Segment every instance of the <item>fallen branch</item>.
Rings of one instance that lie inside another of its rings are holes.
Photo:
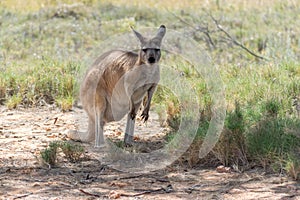
[[[134,194],[120,194],[121,196],[130,197],[134,197],[146,194],[156,193],[158,192],[162,192],[169,193],[173,191],[173,188],[171,184],[166,187],[167,188],[162,187],[158,189],[146,190],[142,192]],[[137,189],[134,190],[137,191]]]
[[[120,196],[129,197],[134,197],[141,196],[141,195],[153,193],[161,191],[161,189],[157,189],[159,190],[144,191],[139,193],[133,194],[125,194],[121,193]]]
[[[219,31],[223,32],[227,37],[230,41],[231,41],[236,45],[240,47],[246,51],[253,56],[260,59],[265,60],[269,60],[263,57],[258,55],[252,51],[250,50],[238,41],[235,39],[224,29],[223,28],[215,18],[210,14],[208,14],[211,18],[215,24]]]
[[[99,197],[101,196],[97,194],[93,194],[85,191],[81,189],[78,190],[84,194],[95,197]]]
[[[226,31],[212,15],[213,14],[207,13],[210,17],[216,26],[217,30],[220,31],[225,34],[226,38],[225,39],[232,42],[232,43],[241,48],[251,55],[259,59],[264,60],[268,60],[268,59],[259,55],[255,53],[251,50],[246,47],[240,42],[235,39]],[[195,31],[199,31],[203,33],[206,37],[207,39],[207,41],[214,49],[216,46],[211,36],[211,31],[209,31],[208,27],[200,26],[195,26],[184,19],[178,15],[168,10],[168,12],[169,12],[180,21],[185,24],[192,28]]]
[[[132,175],[128,176],[120,177],[116,180],[129,179],[139,178],[142,177],[148,176],[150,175],[140,174],[135,175],[137,174]]]
[[[161,174],[151,173],[149,174],[136,174],[128,175],[121,177],[116,178],[116,180],[132,179],[144,177],[143,178],[149,177],[147,178],[161,179],[162,174],[161,176]],[[158,177],[160,178],[157,178]]]
[[[13,200],[23,198],[33,194],[31,191],[30,193],[28,193],[21,195],[18,196],[13,198]]]
[[[194,191],[199,191],[215,193],[216,192],[220,194],[223,193],[227,193],[234,188],[239,187],[237,188],[241,188],[247,191],[248,189],[243,186],[243,184],[253,181],[261,180],[257,177],[253,177],[255,178],[251,178],[244,180],[234,181],[230,181],[226,183],[222,182],[218,182],[213,184],[197,184],[182,190],[185,191],[183,192],[190,193]],[[212,187],[216,189],[205,189],[207,186],[207,188],[211,188]]]

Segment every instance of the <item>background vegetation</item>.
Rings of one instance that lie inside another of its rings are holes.
[[[211,115],[211,100],[204,81],[188,64],[175,59],[171,64],[188,78],[193,84],[199,96],[202,115],[197,137],[188,152],[183,156],[182,161],[194,166],[203,163],[213,165],[220,163],[232,166],[240,171],[255,166],[278,172],[286,172],[296,179],[300,177],[300,56],[300,5],[298,1],[260,0],[249,1],[227,0],[206,1],[202,0],[182,1],[171,0],[165,1],[150,0],[145,2],[134,0],[130,4],[124,0],[101,1],[91,0],[76,1],[62,0],[26,0],[1,0],[0,5],[0,103],[11,109],[21,106],[39,106],[53,103],[65,111],[72,109],[73,104],[78,98],[78,83],[83,70],[87,67],[84,58],[89,55],[95,53],[101,42],[113,34],[119,34],[131,31],[128,26],[143,27],[157,27],[163,23],[170,29],[183,31],[206,48],[212,59],[213,64],[218,68],[226,88],[227,113],[225,127],[220,140],[210,155],[201,161],[197,157],[197,150],[206,132]],[[167,113],[167,121],[175,130],[180,122],[180,103],[166,88],[159,88],[156,94],[154,105],[159,111]],[[254,55],[246,51],[251,51]]]

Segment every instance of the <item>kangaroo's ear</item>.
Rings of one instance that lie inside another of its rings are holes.
[[[159,29],[158,28],[158,32],[156,36],[154,37],[160,39],[161,41],[164,36],[166,32],[166,28],[165,25],[161,25]]]
[[[142,44],[146,43],[145,42],[145,39],[140,33],[135,30],[134,29],[131,25],[131,28],[134,33],[141,43]]]

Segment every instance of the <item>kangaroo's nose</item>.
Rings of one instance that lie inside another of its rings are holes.
[[[152,64],[153,63],[155,63],[155,58],[154,57],[150,57],[149,59],[148,57],[148,62]]]

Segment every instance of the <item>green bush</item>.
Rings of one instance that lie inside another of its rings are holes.
[[[79,161],[81,157],[84,153],[84,149],[81,145],[75,144],[69,141],[52,141],[54,142],[50,142],[49,146],[40,152],[41,157],[42,161],[50,167],[51,167],[55,166],[57,162],[57,158],[59,151],[60,150],[61,150],[66,158],[71,162],[75,162]]]
[[[293,154],[294,150],[300,146],[300,137],[292,132],[299,133],[300,131],[300,122],[292,120],[279,118],[266,118],[258,122],[256,126],[250,129],[247,134],[247,143],[249,154],[252,160],[256,161],[260,164],[265,167],[269,167],[273,164],[280,163],[281,167],[285,164],[281,162],[288,159],[287,158]],[[293,129],[293,132],[288,131]]]
[[[78,161],[83,154],[84,152],[84,148],[81,146],[77,144],[75,144],[68,142],[61,142],[59,146],[66,157],[69,161],[74,162]]]
[[[289,158],[285,159],[285,169],[290,176],[294,179],[296,180],[300,180],[300,148],[298,148],[298,152],[293,154],[288,155],[288,157]]]
[[[49,165],[49,167],[52,167],[56,165],[57,159],[57,153],[59,145],[59,142],[55,141],[56,142],[51,142],[48,147],[40,152],[42,160],[45,164]]]

